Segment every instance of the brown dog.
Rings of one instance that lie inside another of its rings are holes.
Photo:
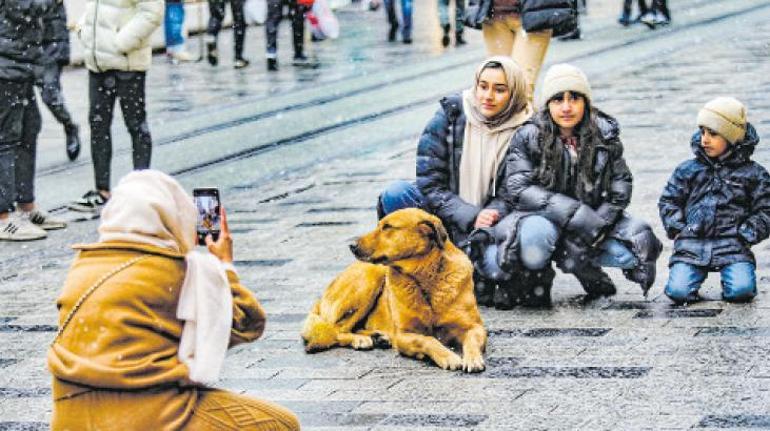
[[[440,219],[419,209],[404,209],[395,212],[382,219],[375,230],[361,237],[351,248],[360,261],[352,264],[330,284],[319,301],[315,303],[305,323],[302,334],[308,353],[339,346],[347,346],[357,349],[370,349],[376,345],[391,345],[402,354],[420,359],[427,356],[443,369],[455,370],[461,368],[467,372],[484,371],[483,353],[487,337],[473,293],[472,265],[466,255],[449,241]],[[461,347],[463,354],[461,358],[446,345]]]

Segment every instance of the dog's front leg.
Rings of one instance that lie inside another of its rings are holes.
[[[394,346],[400,353],[405,355],[423,359],[426,354],[429,357],[441,368],[447,370],[459,370],[462,366],[462,359],[439,341],[433,337],[415,333],[404,332],[400,332],[395,335]]]
[[[465,372],[471,373],[484,371],[485,367],[484,360],[482,354],[485,349],[487,337],[486,331],[482,325],[474,325],[463,334],[461,341],[463,349],[462,367]]]

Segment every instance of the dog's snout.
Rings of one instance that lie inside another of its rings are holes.
[[[361,250],[358,245],[357,242],[354,242],[348,245],[351,251],[355,256],[359,258],[362,257]]]

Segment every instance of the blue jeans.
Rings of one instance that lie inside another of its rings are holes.
[[[559,230],[554,224],[542,216],[533,215],[525,217],[520,223],[517,235],[520,248],[520,258],[523,265],[530,270],[541,270],[550,262],[559,237]],[[615,267],[623,269],[630,269],[636,267],[639,262],[629,249],[620,242],[614,239],[607,239],[601,245],[602,252],[593,263],[603,267]]]
[[[166,2],[164,23],[165,41],[167,48],[173,48],[184,44],[184,38],[182,34],[185,16],[185,12],[183,3],[178,3]]]
[[[402,30],[402,39],[410,39],[412,31],[412,6],[413,0],[401,0]],[[384,0],[385,8],[388,18],[388,20],[391,26],[398,26],[398,21],[395,9],[395,0]]]
[[[425,209],[425,200],[422,194],[413,182],[401,181],[397,181],[390,184],[381,194],[379,198],[380,216],[382,217],[400,209],[411,208],[416,208]]]
[[[722,296],[725,301],[734,302],[742,302],[752,300],[757,295],[755,265],[749,262],[738,262],[724,267],[720,270],[722,289]],[[709,272],[706,268],[684,263],[676,263],[671,266],[668,280],[664,293],[676,303],[697,301],[698,297],[697,293]]]

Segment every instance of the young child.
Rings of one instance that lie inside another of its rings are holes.
[[[723,300],[733,302],[751,301],[756,294],[755,258],[750,248],[770,235],[770,176],[764,167],[749,158],[760,140],[753,126],[746,121],[746,106],[732,97],[719,97],[707,103],[698,113],[697,122],[699,129],[692,138],[691,147],[696,157],[679,165],[670,178],[658,203],[661,218],[669,239],[675,239],[674,252],[670,261],[670,274],[665,290],[666,295],[677,303],[692,302],[698,299],[697,293],[708,273],[720,271]]]

